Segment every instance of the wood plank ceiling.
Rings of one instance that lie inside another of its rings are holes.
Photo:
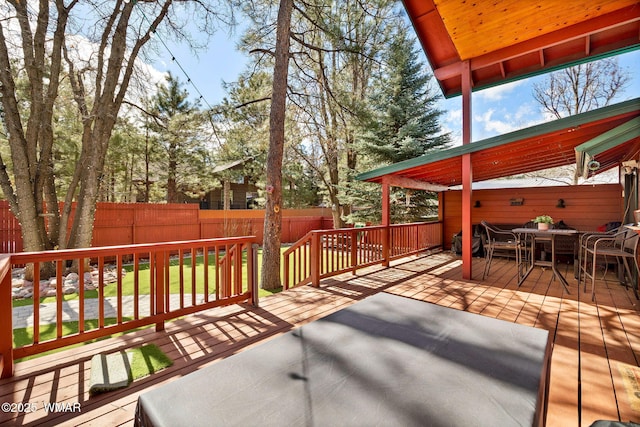
[[[474,90],[541,73],[569,64],[586,61],[640,47],[640,2],[636,0],[466,0],[404,0],[404,4],[443,92],[447,98],[461,93],[461,74],[463,61],[470,61]]]

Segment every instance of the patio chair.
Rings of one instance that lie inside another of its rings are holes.
[[[605,258],[605,273],[606,275],[607,258],[613,258],[616,260],[618,269],[618,279],[620,283],[628,287],[630,283],[638,300],[638,291],[637,276],[640,271],[640,266],[638,263],[638,244],[640,240],[640,235],[634,231],[629,229],[624,228],[614,234],[609,236],[591,236],[585,239],[585,246],[580,249],[584,252],[584,257],[582,271],[584,278],[584,290],[586,293],[586,283],[588,278],[591,278],[592,290],[592,302],[595,298],[595,285],[597,262],[598,255]],[[629,260],[634,260],[632,265],[636,268],[632,271],[630,265]],[[591,269],[587,268],[590,258],[591,260]]]
[[[496,252],[509,255],[513,254],[515,258],[519,277],[522,266],[522,251],[523,247],[521,239],[514,233],[510,231],[501,229],[483,220],[480,224],[484,227],[486,235],[486,241],[484,242],[485,264],[483,274],[483,280],[489,275],[491,263]]]
[[[585,292],[586,290],[586,284],[585,271],[586,267],[585,260],[587,256],[586,253],[587,249],[592,249],[598,238],[605,237],[611,237],[624,230],[623,226],[619,225],[609,229],[608,227],[606,231],[589,232],[585,232],[580,235],[578,242],[578,270],[576,278],[578,279],[578,287],[583,277],[585,281]],[[613,247],[614,241],[610,241],[606,244]],[[602,255],[603,264],[607,262]]]

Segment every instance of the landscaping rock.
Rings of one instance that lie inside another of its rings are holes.
[[[12,270],[12,299],[33,298],[33,283],[24,279],[25,268],[17,268]],[[62,293],[67,295],[79,292],[80,280],[79,275],[74,272],[70,272],[62,277]],[[45,297],[56,296],[57,292],[58,281],[56,276],[39,282],[40,297]],[[94,267],[92,270],[84,273],[83,282],[84,289],[88,291],[96,290],[99,282],[99,270]],[[103,279],[104,285],[115,283],[119,280],[116,266],[110,265],[104,268]],[[122,269],[121,274],[123,278],[126,274],[126,270]]]
[[[86,285],[90,285],[94,283],[98,283],[98,278],[97,271],[94,278],[94,272],[85,272],[84,275],[84,284]]]
[[[25,286],[31,285],[31,282],[25,280],[21,278],[12,278],[12,288],[21,288]]]
[[[64,280],[65,285],[73,285],[73,284],[77,285],[79,278],[78,274],[74,272],[72,272],[67,275]]]

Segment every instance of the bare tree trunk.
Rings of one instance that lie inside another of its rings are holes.
[[[230,183],[229,179],[225,179],[223,183],[223,210],[230,210],[230,203],[231,205],[230,194],[231,190],[230,187]]]
[[[28,88],[29,115],[25,126],[21,118],[13,72],[16,62],[10,61],[2,23],[0,23],[0,87],[2,108],[5,113],[13,164],[14,185],[10,182],[4,161],[0,158],[0,184],[22,226],[26,250],[90,246],[95,208],[103,176],[104,159],[117,114],[134,71],[134,62],[142,47],[169,10],[173,0],[164,0],[146,32],[142,32],[129,46],[127,32],[134,3],[115,3],[111,16],[105,20],[100,42],[96,56],[95,76],[87,77],[85,69],[69,56],[65,42],[66,24],[70,11],[79,2],[39,2],[37,23],[32,25],[26,2],[12,2],[20,29]],[[62,213],[58,208],[52,164],[53,130],[53,105],[58,96],[58,89],[63,70],[62,63],[64,57],[68,67],[67,77],[83,121],[82,151],[66,193]],[[78,198],[70,238],[67,235],[67,225],[70,221],[73,201]],[[49,12],[49,5],[55,5],[55,16]],[[87,78],[94,78],[93,84],[85,84]],[[86,91],[90,86],[93,92],[92,98]],[[45,213],[50,227],[45,227]],[[53,26],[53,37],[47,30]]]
[[[172,143],[169,150],[168,174],[167,183],[167,203],[177,203],[178,199],[177,180],[176,182],[177,171],[176,146]]]
[[[263,243],[263,259],[261,276],[262,288],[267,289],[276,289],[281,287],[280,271],[282,215],[281,211],[282,201],[282,165],[285,134],[285,117],[288,73],[290,38],[290,31],[293,0],[280,0],[277,24],[275,60],[270,118],[270,137],[266,168],[267,172],[266,187],[267,194]]]
[[[149,132],[147,128],[145,138],[145,188],[144,203],[148,203],[150,199],[150,167],[151,159],[149,137]]]

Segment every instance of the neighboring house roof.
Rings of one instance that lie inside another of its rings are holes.
[[[451,0],[402,0],[444,95],[448,97],[460,94],[463,68],[467,60],[472,73],[474,91],[480,89],[579,63],[617,54],[626,51],[640,48],[640,6],[637,0],[538,0],[516,1],[476,0],[471,1]]]
[[[253,157],[248,157],[250,158],[241,159],[229,162],[229,163],[222,164],[220,165],[216,165],[212,170],[213,174],[221,172],[232,169],[249,161],[253,160]]]
[[[599,173],[617,166],[624,161],[637,158],[640,153],[640,128],[637,124],[640,116],[640,97],[628,101],[479,141],[445,150],[435,152],[360,174],[357,178],[361,180],[380,183],[386,180],[391,184],[411,188],[426,188],[424,183],[430,184],[435,191],[462,184],[462,155],[470,154],[473,167],[472,176],[475,182],[516,175],[559,166],[573,164],[583,155],[575,151],[577,146],[589,153],[589,160],[598,160],[600,167],[591,173]]]

